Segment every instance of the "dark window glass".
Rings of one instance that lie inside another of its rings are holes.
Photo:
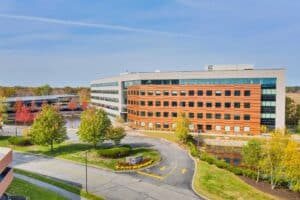
[[[148,106],[153,106],[153,101],[148,101]]]
[[[140,101],[140,105],[143,106],[145,106],[145,101]]]
[[[231,96],[231,91],[229,90],[225,90],[225,96]]]
[[[246,102],[248,103],[244,103],[244,108],[250,108],[251,107],[250,103]]]
[[[161,95],[161,91],[160,90],[156,90],[155,92],[156,96],[160,96]]]
[[[203,131],[203,125],[201,124],[197,124],[197,130],[199,131]]]
[[[207,102],[206,105],[206,107],[210,107],[208,108],[212,107],[212,103],[211,102]]]
[[[226,108],[230,108],[231,107],[231,103],[229,102],[225,102],[224,107]]]
[[[215,92],[215,96],[221,96],[222,94],[223,93],[219,90],[218,90],[216,91]]]
[[[172,96],[177,96],[177,91],[175,90],[172,91]]]
[[[220,102],[216,102],[215,105],[216,108],[220,108],[222,104]]]
[[[147,93],[150,97],[151,96],[153,95],[153,91],[152,90],[148,90]]]
[[[250,96],[251,94],[250,90],[245,90],[244,92],[244,96]]]
[[[177,102],[176,101],[172,101],[172,107],[177,107]]]
[[[240,96],[240,90],[235,90],[234,92],[234,96]]]
[[[198,96],[203,96],[203,91],[202,90],[198,90],[197,93]]]
[[[210,113],[206,113],[206,119],[212,119],[212,114]]]
[[[197,117],[198,119],[202,119],[203,117],[203,113],[197,113]]]
[[[168,107],[169,106],[169,102],[168,101],[164,101],[163,104],[164,107]]]
[[[236,114],[234,116],[234,120],[240,120],[240,115]]]
[[[172,112],[172,117],[175,118],[177,117],[177,112]]]
[[[207,131],[212,130],[212,125],[206,125],[206,130],[209,130]]]
[[[156,112],[156,117],[160,117],[161,116],[161,112]]]
[[[156,128],[161,128],[161,124],[159,123],[157,123],[155,124]]]
[[[163,96],[168,96],[169,95],[169,91],[168,90],[164,90],[163,94],[165,95]]]
[[[141,116],[145,116],[145,111],[141,111],[140,114]]]
[[[250,115],[246,114],[244,116],[244,120],[250,120]]]
[[[194,113],[189,113],[189,118],[194,118]]]
[[[182,90],[180,92],[180,96],[185,96],[186,95],[186,91]]]
[[[240,103],[238,102],[234,102],[234,108],[240,108]]]
[[[215,119],[221,119],[221,114],[220,113],[216,113],[215,115]]]
[[[194,90],[189,90],[188,94],[190,95],[188,96],[194,96],[195,93]]]
[[[190,102],[188,103],[189,107],[194,107],[194,102]]]
[[[168,112],[164,112],[163,115],[164,117],[168,117],[169,115],[169,113]]]
[[[155,104],[157,106],[161,106],[161,102],[160,101],[156,101]]]
[[[206,92],[206,96],[212,96],[212,90],[207,90]]]
[[[180,106],[183,107],[187,106],[186,105],[186,103],[184,102],[180,102]]]
[[[152,117],[153,116],[153,112],[148,112],[148,117]]]
[[[163,126],[163,128],[167,129],[168,127],[169,129],[169,124],[168,123],[164,123]]]
[[[203,107],[203,102],[197,102],[197,107]]]
[[[230,120],[231,119],[231,115],[229,114],[224,114],[224,119],[226,120]]]

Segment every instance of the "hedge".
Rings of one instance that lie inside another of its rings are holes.
[[[131,147],[125,146],[121,146],[123,147],[119,147],[109,148],[99,149],[97,152],[99,156],[107,158],[117,158],[124,157],[129,155],[131,151]]]
[[[32,145],[32,143],[30,139],[31,138],[18,136],[14,136],[9,138],[8,137],[8,141],[11,145],[24,146]]]

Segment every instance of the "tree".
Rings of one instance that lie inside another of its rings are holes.
[[[260,174],[260,162],[262,158],[262,144],[259,140],[255,139],[252,139],[247,142],[247,144],[243,147],[242,152],[242,156],[244,164],[253,169],[257,171],[257,178],[256,182],[260,181],[259,180]]]
[[[178,140],[184,143],[186,143],[189,135],[189,128],[190,122],[188,118],[186,117],[185,113],[179,113],[178,117],[176,118],[176,122],[175,135],[177,136]]]
[[[263,124],[260,128],[260,132],[263,133],[268,133],[269,131],[268,127],[264,125]]]
[[[1,97],[0,95],[0,124],[2,129],[2,124],[6,121],[7,117],[7,106],[6,99],[5,97]]]
[[[60,143],[64,141],[67,137],[66,133],[67,134],[65,125],[66,123],[64,118],[59,112],[55,110],[53,106],[47,105],[45,105],[37,116],[31,128],[30,132],[30,136],[34,144],[45,145],[50,145],[51,149],[52,152],[53,148],[54,143]]]
[[[298,124],[296,129],[296,133],[300,133],[300,121],[299,119]]]
[[[82,89],[78,92],[79,98],[80,103],[82,110],[86,110],[90,101],[90,93],[88,89],[84,89],[84,88]]]
[[[107,115],[105,111],[101,109],[89,108],[88,109],[81,113],[81,121],[78,132],[80,140],[84,142],[89,142],[87,143],[93,144],[94,148],[96,148],[96,146],[99,142],[103,142],[106,138],[106,135],[108,130],[111,125],[111,122]]]
[[[286,114],[286,125],[297,125],[297,123],[299,119],[300,116],[298,115],[297,114],[297,106],[294,100],[289,97],[286,97],[286,106],[285,108],[286,112],[285,116]]]
[[[283,162],[282,162],[284,158],[285,154],[285,149],[289,140],[290,136],[291,135],[288,135],[284,134],[284,130],[274,130],[274,131],[271,137],[267,142],[263,152],[263,158],[261,161],[261,166],[264,171],[270,175],[271,183],[271,188],[274,189],[278,184],[282,177],[284,169]]]
[[[122,127],[110,127],[107,133],[107,139],[112,140],[117,147],[121,142],[121,141],[126,135],[125,129]]]
[[[68,108],[71,112],[71,125],[73,129],[74,114],[74,111],[78,108],[77,104],[77,100],[74,98],[72,98],[68,104]]]
[[[283,165],[285,169],[285,175],[288,179],[290,183],[290,186],[291,190],[296,191],[300,191],[300,152],[299,147],[296,141],[290,139],[285,150],[285,154],[283,162]]]
[[[30,110],[30,108],[23,104],[21,108],[22,109],[19,109],[16,113],[16,121],[19,122],[23,123],[25,126],[25,123],[28,123],[33,121],[33,115]]]
[[[50,95],[52,93],[53,89],[47,84],[42,86],[41,86],[34,89],[35,96],[36,95]]]

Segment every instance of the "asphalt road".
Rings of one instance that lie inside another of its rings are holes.
[[[149,199],[170,199],[174,200],[191,199],[201,199],[195,195],[191,188],[191,184],[194,167],[194,163],[189,157],[187,153],[174,144],[159,139],[136,136],[128,136],[121,142],[136,146],[147,146],[158,150],[162,156],[162,160],[160,164],[149,169],[138,172],[124,173],[117,173],[106,170],[90,167],[88,167],[88,190],[93,193],[103,196],[107,199],[116,200]],[[13,165],[14,167],[42,174],[73,183],[85,188],[85,166],[80,164],[68,161],[35,155],[18,153],[14,153]],[[76,141],[76,137],[72,136],[71,140]]]

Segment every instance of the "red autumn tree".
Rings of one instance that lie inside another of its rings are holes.
[[[20,110],[19,109],[16,113],[16,120],[17,122],[21,122],[25,124],[25,123],[32,122],[33,120],[33,116],[30,110],[30,108],[23,104],[23,105]]]
[[[77,100],[74,98],[72,98],[68,104],[68,109],[72,111],[71,116],[71,127],[73,128],[74,115],[74,111],[78,108]]]

